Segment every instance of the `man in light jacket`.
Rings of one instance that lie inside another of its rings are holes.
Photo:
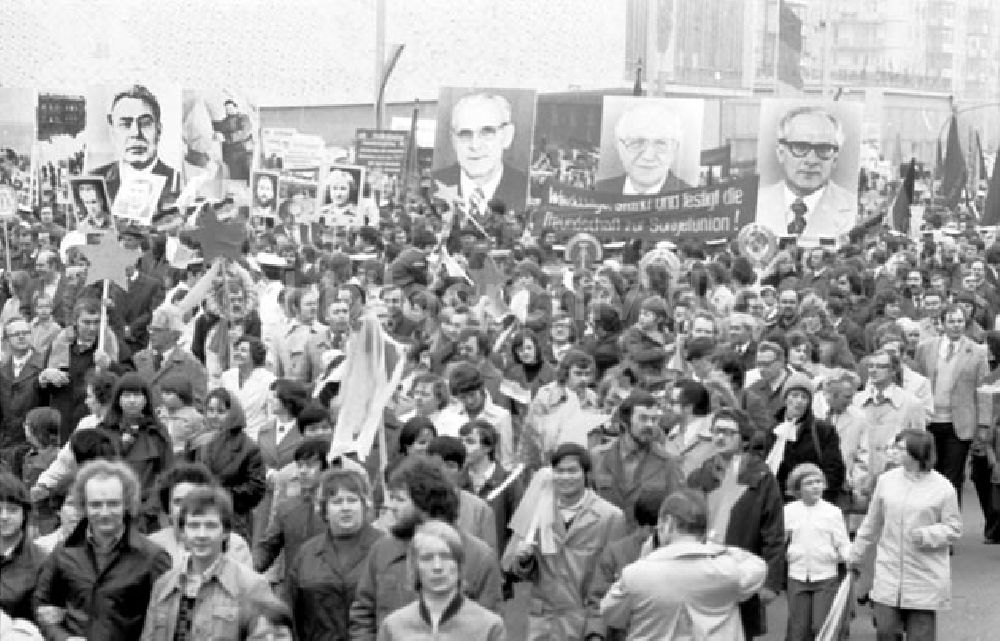
[[[665,545],[623,570],[621,578],[613,585],[601,603],[601,613],[609,627],[626,629],[628,640],[712,639],[716,641],[738,641],[744,638],[738,605],[761,589],[767,574],[767,564],[757,556],[739,548],[705,542],[707,527],[707,504],[701,494],[693,490],[680,490],[670,495],[661,506],[658,525],[659,538]]]

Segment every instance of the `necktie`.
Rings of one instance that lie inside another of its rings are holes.
[[[154,371],[158,372],[162,368],[163,360],[163,356],[161,352],[155,351],[153,357]]]
[[[478,218],[482,215],[485,210],[485,194],[481,188],[477,187],[470,196],[469,200],[470,204],[470,214]]]
[[[948,343],[948,347],[947,351],[946,360],[950,361],[954,355],[956,347],[955,346],[955,341],[949,340]]]
[[[802,199],[796,199],[792,204],[790,208],[794,215],[793,221],[789,223],[787,230],[789,234],[795,235],[799,235],[804,231],[806,224],[805,215],[808,210],[807,206]]]

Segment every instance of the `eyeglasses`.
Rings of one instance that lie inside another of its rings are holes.
[[[503,122],[496,126],[487,125],[476,130],[472,129],[466,129],[452,130],[455,137],[461,142],[466,144],[471,143],[477,134],[479,139],[485,142],[491,142],[495,140],[497,135],[502,129],[510,124],[509,122]]]
[[[710,430],[713,435],[722,436],[733,436],[739,434],[739,429],[722,429],[714,427]]]
[[[871,362],[869,364],[869,368],[876,369],[890,369],[892,364],[887,363]]]
[[[10,337],[26,337],[31,335],[31,330],[21,330],[19,331],[8,331],[7,334]]]
[[[643,151],[649,146],[655,153],[662,154],[675,152],[679,146],[679,141],[671,139],[622,138],[620,141],[627,151],[634,153],[638,153]]]
[[[787,148],[793,157],[798,158],[805,158],[811,150],[820,160],[828,160],[839,151],[839,145],[828,143],[813,143],[802,141],[792,141],[784,139],[779,139],[779,142]]]

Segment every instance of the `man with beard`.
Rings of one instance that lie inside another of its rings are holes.
[[[350,628],[352,641],[372,641],[386,616],[417,599],[418,595],[408,577],[407,551],[418,525],[429,519],[438,519],[454,525],[458,517],[459,501],[457,489],[448,478],[442,466],[424,455],[414,455],[407,458],[389,477],[387,506],[394,523],[391,528],[392,536],[383,538],[372,546],[357,587],[355,600],[350,610]],[[486,543],[464,531],[459,530],[465,554],[461,585],[464,596],[491,610],[496,610],[501,598],[501,575],[495,554]]]
[[[595,449],[593,475],[597,492],[603,498],[623,511],[629,531],[635,528],[634,503],[641,490],[655,488],[668,494],[684,486],[680,462],[665,451],[662,444],[663,434],[660,423],[661,415],[656,398],[647,392],[636,390],[619,406],[618,413],[621,424],[620,437]]]

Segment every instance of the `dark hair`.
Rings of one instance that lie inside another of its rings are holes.
[[[596,372],[596,366],[594,358],[586,352],[577,348],[572,348],[564,354],[557,367],[556,372],[556,381],[561,384],[565,384],[568,379],[571,369],[575,368],[588,370],[593,373]]]
[[[157,124],[159,124],[161,119],[161,111],[159,103],[156,97],[149,89],[142,85],[136,84],[124,91],[120,92],[115,95],[111,105],[111,112],[118,103],[125,98],[139,100],[148,105],[152,113]],[[110,125],[113,120],[109,112],[108,121]]]
[[[194,463],[181,461],[176,463],[161,476],[158,485],[158,489],[161,509],[166,513],[170,513],[170,499],[174,488],[181,483],[187,483],[200,486],[213,486],[217,484],[217,480],[207,466],[201,463]]]
[[[296,423],[300,433],[304,433],[306,428],[326,421],[330,419],[329,411],[316,401],[310,401],[298,414],[296,418]]]
[[[592,459],[587,449],[576,443],[561,443],[553,452],[550,456],[550,463],[553,468],[559,465],[564,458],[573,457],[577,458],[583,470],[585,475],[588,479],[592,468]]]
[[[80,315],[83,313],[100,315],[102,307],[101,303],[98,299],[90,297],[84,297],[77,300],[73,307],[73,316],[74,322],[79,319]]]
[[[25,421],[35,438],[45,447],[55,446],[59,444],[59,438],[61,423],[61,415],[59,411],[50,407],[35,407],[28,412],[25,418]]]
[[[172,375],[165,378],[159,387],[161,393],[174,393],[184,405],[188,406],[192,405],[194,400],[192,383],[190,379],[181,375]]]
[[[658,406],[658,401],[651,393],[641,390],[632,390],[628,397],[623,400],[617,410],[622,423],[627,426],[631,426],[632,415],[635,407],[644,407],[649,408]]]
[[[481,372],[474,366],[468,363],[457,363],[450,375],[450,381],[451,393],[456,396],[461,394],[483,390],[485,385]]]
[[[511,353],[514,363],[523,365],[519,352],[523,344],[528,341],[533,342],[536,352],[536,357],[538,364],[544,361],[541,349],[541,342],[533,330],[529,329],[524,329],[515,333],[511,340],[510,345]]]
[[[486,332],[473,328],[468,327],[460,331],[458,339],[460,343],[464,343],[470,338],[475,338],[478,352],[480,356],[489,354],[490,346]]]
[[[316,438],[307,438],[300,442],[295,449],[293,456],[293,461],[297,462],[304,461],[320,460],[322,470],[326,470],[328,466],[327,455],[330,450],[330,444],[326,439]]]
[[[443,409],[447,406],[450,399],[450,396],[447,382],[439,376],[429,373],[416,375],[411,385],[411,392],[418,385],[432,384],[432,391],[438,402],[438,408]]]
[[[457,464],[459,468],[464,467],[466,459],[466,449],[461,439],[448,435],[439,435],[432,440],[428,446],[426,454],[430,456],[439,456],[444,462]]]
[[[308,389],[306,385],[296,380],[281,378],[272,382],[271,387],[278,401],[289,415],[296,418],[309,403],[310,399]]]
[[[712,418],[712,427],[721,420],[728,420],[736,423],[740,432],[741,440],[745,443],[750,442],[756,434],[757,429],[749,415],[744,411],[736,408],[728,407],[722,407],[715,412]]]
[[[679,401],[682,406],[692,406],[694,416],[706,416],[710,414],[711,410],[711,398],[708,390],[705,385],[692,379],[681,379],[676,382],[674,388],[679,391]]]
[[[687,342],[685,349],[686,360],[691,361],[712,356],[716,347],[715,339],[703,336],[694,338]]]
[[[140,392],[145,396],[146,402],[142,410],[143,415],[151,421],[156,421],[153,396],[152,392],[148,383],[141,375],[135,372],[128,372],[118,379],[113,395],[113,400],[103,422],[104,424],[118,426],[122,419],[120,403],[121,396],[126,392]]]
[[[665,490],[648,487],[642,489],[639,494],[633,507],[633,515],[638,526],[655,526],[658,520],[660,508],[666,496]]]
[[[934,468],[937,458],[936,448],[933,435],[925,430],[904,429],[894,438],[894,443],[902,442],[908,454],[917,461],[922,471],[928,471]]]
[[[389,477],[387,485],[390,489],[405,489],[416,507],[428,518],[442,520],[448,523],[453,523],[457,520],[459,511],[459,492],[449,480],[441,464],[424,455],[415,455],[405,458]]]
[[[765,340],[758,344],[756,352],[757,357],[762,352],[769,352],[775,355],[777,361],[783,362],[787,362],[786,350],[778,343],[772,340]]]
[[[478,437],[482,445],[488,449],[488,459],[492,461],[496,460],[497,449],[499,438],[496,428],[490,423],[482,419],[478,419],[465,424],[461,427],[459,432],[461,436],[466,436],[474,432],[478,432]]]
[[[690,489],[681,489],[670,494],[662,503],[659,514],[661,522],[670,516],[678,530],[684,533],[702,536],[707,532],[707,505],[703,493]]]
[[[249,350],[251,362],[254,367],[262,367],[266,362],[267,349],[262,340],[254,336],[248,335],[242,335],[236,342],[236,346],[245,343],[249,346]]]
[[[340,468],[332,468],[324,472],[320,480],[316,499],[323,501],[328,500],[340,490],[345,490],[357,494],[368,507],[372,502],[371,487],[367,475],[360,470]]]
[[[214,509],[218,512],[224,531],[231,532],[234,518],[234,514],[232,502],[227,491],[217,486],[207,486],[194,489],[189,495],[184,498],[178,517],[178,527],[183,529],[189,516],[203,516],[209,511]]]
[[[114,397],[114,393],[118,380],[118,376],[110,371],[99,371],[94,370],[87,376],[86,385],[92,388],[95,397],[98,403],[105,406],[110,405]]]
[[[423,416],[413,416],[405,422],[400,431],[399,438],[399,452],[404,456],[408,455],[409,450],[419,437],[423,431],[428,430],[436,437],[437,435],[437,429],[431,420]]]
[[[25,513],[22,525],[22,532],[26,529],[29,519],[27,518],[32,506],[29,496],[28,491],[23,482],[11,473],[0,471],[0,501],[13,503],[21,506]]]
[[[82,466],[86,462],[97,459],[116,459],[119,455],[118,449],[109,434],[102,430],[94,429],[75,430],[70,436],[69,445],[78,466]]]

